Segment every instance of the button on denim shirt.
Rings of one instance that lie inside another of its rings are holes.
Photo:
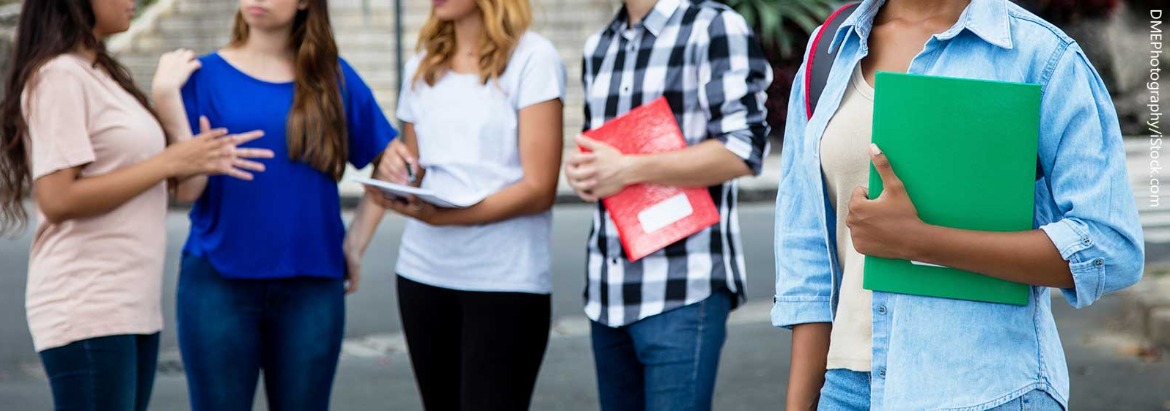
[[[1069,265],[1076,286],[1059,291],[1073,307],[1085,307],[1105,295],[1138,282],[1143,268],[1143,241],[1133,193],[1125,167],[1125,155],[1116,112],[1106,88],[1078,45],[1059,29],[1006,0],[973,0],[952,28],[931,37],[909,66],[909,73],[1039,84],[1042,88],[1038,154],[1044,177],[1036,181],[1034,226],[1044,231]],[[874,292],[871,404],[874,410],[985,409],[1003,404],[1033,389],[1045,390],[1068,408],[1069,381],[1066,362],[1051,311],[1050,288],[1032,287],[1028,305],[1019,306]],[[802,80],[795,82],[790,99],[782,155],[775,225],[776,292],[771,321],[779,327],[832,321],[843,271],[836,260],[835,213],[827,204],[819,153],[820,137],[839,105],[853,68],[867,55],[872,22],[884,0],[867,0],[833,33],[826,33],[820,41],[830,41],[830,51],[837,54],[829,79],[811,120],[807,118]],[[805,66],[795,77],[803,79]]]

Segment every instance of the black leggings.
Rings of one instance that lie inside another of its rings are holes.
[[[539,370],[548,342],[551,318],[551,299],[549,295],[507,292],[473,292],[453,290],[426,285],[398,276],[397,284],[400,312],[414,372],[422,397],[424,408],[429,411],[519,411],[528,409]]]

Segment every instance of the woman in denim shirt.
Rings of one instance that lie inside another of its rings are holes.
[[[806,91],[801,81],[794,84],[787,117],[775,227],[777,276],[773,324],[793,329],[792,366],[787,409],[875,409],[906,410],[1067,409],[1069,389],[1067,366],[1051,312],[1050,287],[1059,288],[1067,301],[1078,309],[1140,280],[1145,254],[1137,212],[1125,167],[1125,155],[1116,113],[1108,91],[1078,45],[1059,29],[1006,0],[866,0],[834,32],[822,35],[836,57],[827,83],[811,119],[803,102]],[[1038,154],[1043,177],[1036,181],[1034,230],[1003,233],[968,231],[924,224],[879,147],[868,144],[874,72],[885,71],[1039,84],[1042,90]],[[918,260],[1032,285],[1028,305],[1019,306],[866,291],[859,289],[859,255]],[[872,160],[885,182],[885,191],[876,199],[866,199],[865,189],[840,184]]]

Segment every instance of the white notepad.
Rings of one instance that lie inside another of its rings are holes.
[[[410,195],[413,195],[420,200],[441,208],[466,208],[478,203],[483,200],[483,196],[471,196],[464,198],[457,198],[447,195],[440,195],[431,190],[410,186],[401,185],[373,179],[358,177],[352,177],[352,181],[379,189],[386,196],[392,198],[405,198]]]

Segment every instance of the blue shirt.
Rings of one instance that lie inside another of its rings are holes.
[[[341,216],[338,186],[332,177],[303,162],[290,160],[286,138],[286,122],[293,102],[294,84],[266,82],[249,76],[232,66],[215,52],[201,58],[202,68],[195,72],[181,92],[192,130],[199,130],[199,116],[207,116],[213,128],[223,127],[234,133],[263,130],[266,135],[242,146],[271,149],[276,158],[262,160],[267,171],[255,173],[253,182],[225,176],[210,176],[206,189],[190,211],[191,230],[183,252],[205,258],[226,278],[247,279],[270,279],[302,276],[332,278],[343,278],[346,271],[342,249],[345,231]],[[348,160],[354,167],[363,168],[379,155],[396,135],[369,88],[349,65],[342,59],[342,96],[348,133]]]
[[[1044,177],[1036,182],[1034,226],[1047,234],[1071,269],[1075,286],[1060,291],[1074,307],[1085,307],[1106,294],[1138,282],[1143,268],[1143,241],[1134,198],[1125,167],[1125,155],[1116,112],[1107,89],[1079,46],[1059,29],[1006,0],[973,0],[952,28],[931,37],[909,66],[909,73],[1030,83],[1042,85],[1041,122],[1038,151]],[[1032,286],[1029,304],[1018,306],[874,292],[871,405],[875,410],[986,409],[1008,402],[1035,388],[1046,391],[1067,407],[1069,384],[1066,361],[1051,312],[1049,288]],[[775,224],[776,292],[772,323],[785,327],[805,323],[832,322],[842,271],[835,260],[834,213],[827,205],[819,156],[820,136],[839,105],[852,70],[868,52],[867,41],[882,0],[867,0],[833,33],[826,33],[821,41],[830,41],[830,51],[838,53],[828,82],[811,120],[806,117],[803,82],[794,82],[787,117]],[[803,78],[803,67],[795,78]]]

